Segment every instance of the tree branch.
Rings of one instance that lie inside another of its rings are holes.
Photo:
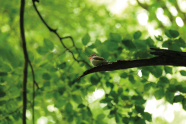
[[[63,42],[62,40],[68,38],[70,38],[73,44],[73,45],[76,49],[80,57],[80,55],[78,51],[76,45],[75,47],[75,43],[72,37],[71,36],[61,37],[60,36],[57,32],[57,29],[54,29],[49,26],[43,18],[37,8],[35,4],[35,0],[32,0],[34,8],[36,11],[38,15],[47,28],[57,36],[61,43],[64,48],[71,53],[74,60],[78,62],[82,62],[86,64],[87,66],[91,67],[90,64],[83,60],[78,60],[74,55],[72,51],[68,48],[66,46]]]
[[[26,45],[26,43],[24,31],[24,14],[25,0],[21,0],[20,13],[20,31],[21,37],[23,48],[24,57],[25,61],[24,63],[23,78],[23,113],[22,117],[23,115],[22,120],[23,120],[22,123],[25,124],[26,124],[26,115],[27,99],[27,94],[26,96],[27,91],[26,87],[27,83],[27,79],[28,63],[28,55]]]
[[[180,66],[186,66],[186,52],[181,52],[170,50],[160,49],[154,48],[150,48],[153,50],[155,50],[155,52],[151,52],[151,54],[157,55],[159,56],[148,59],[130,60],[118,60],[117,62],[113,62],[112,64],[105,65],[94,67],[85,71],[78,79],[80,79],[82,77],[91,73],[105,71],[111,71],[123,69],[138,67],[147,66],[165,65]]]

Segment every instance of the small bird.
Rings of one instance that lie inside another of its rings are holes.
[[[90,62],[91,62],[93,66],[97,66],[109,64],[110,63],[114,61],[108,61],[106,60],[102,57],[100,57],[94,54],[92,54],[91,56],[90,54],[89,60],[90,58]]]

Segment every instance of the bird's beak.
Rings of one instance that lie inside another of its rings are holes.
[[[87,58],[90,59],[91,59],[91,57]]]

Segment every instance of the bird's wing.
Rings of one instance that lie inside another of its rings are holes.
[[[102,57],[95,56],[94,58],[93,56],[93,59],[98,60],[106,60]]]

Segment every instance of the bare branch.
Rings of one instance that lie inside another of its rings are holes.
[[[57,36],[60,41],[62,45],[67,51],[71,53],[74,60],[78,62],[82,62],[89,66],[90,67],[91,67],[90,64],[83,60],[78,60],[74,55],[72,51],[68,48],[66,46],[63,42],[62,40],[68,38],[70,38],[73,44],[73,45],[76,49],[80,57],[80,55],[78,51],[76,45],[75,47],[75,43],[72,37],[71,36],[63,37],[59,37],[61,36],[57,33],[57,29],[54,29],[49,26],[43,18],[37,8],[35,4],[35,0],[32,0],[34,8],[36,11],[38,15],[47,28]]]
[[[111,71],[123,69],[138,67],[147,66],[165,65],[180,66],[186,66],[186,62],[185,64],[186,58],[186,52],[180,52],[171,50],[159,49],[155,48],[151,48],[151,49],[156,51],[152,52],[151,53],[151,54],[158,55],[158,57],[154,57],[149,59],[129,60],[119,60],[116,62],[111,63],[113,64],[104,65],[95,67],[85,71],[78,79],[79,79],[84,76],[91,73],[105,71]]]
[[[22,120],[23,124],[26,124],[26,116],[27,100],[27,94],[26,96],[27,92],[26,86],[27,84],[27,79],[28,63],[28,55],[26,45],[26,43],[24,31],[24,14],[25,0],[21,0],[20,13],[20,31],[21,37],[23,48],[24,57],[25,61],[24,63],[23,78],[23,118],[22,116],[23,122]]]

